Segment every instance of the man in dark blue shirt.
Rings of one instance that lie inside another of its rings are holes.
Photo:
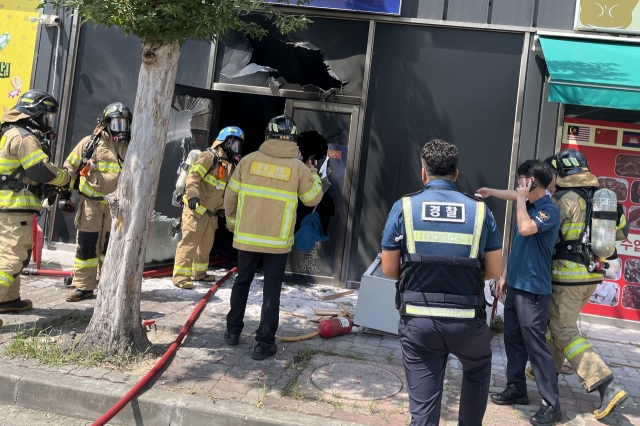
[[[553,357],[546,341],[546,333],[549,317],[549,306],[552,292],[551,279],[551,261],[560,225],[560,212],[545,191],[553,177],[553,172],[547,164],[536,160],[529,160],[518,167],[517,207],[515,235],[507,267],[500,279],[497,289],[498,298],[506,294],[504,318],[505,326],[504,340],[507,357],[507,387],[504,392],[490,396],[493,402],[500,405],[528,404],[525,370],[527,358],[531,361],[542,403],[540,409],[529,421],[535,426],[549,426],[562,419]]]
[[[491,369],[491,332],[486,323],[484,288],[481,261],[484,260],[484,279],[498,278],[502,268],[501,239],[493,216],[484,203],[459,192],[454,183],[458,176],[458,150],[453,144],[440,140],[432,140],[425,145],[421,153],[424,191],[401,198],[392,208],[382,237],[382,273],[399,281],[396,303],[400,313],[399,334],[402,346],[412,420],[411,426],[437,426],[440,422],[442,387],[448,355],[452,352],[460,361],[463,368],[463,380],[458,418],[460,426],[481,426],[486,408]]]

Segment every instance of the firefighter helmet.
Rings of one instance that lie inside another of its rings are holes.
[[[130,139],[131,128],[131,124],[133,117],[131,110],[127,106],[120,102],[115,102],[107,106],[103,112],[102,119],[102,124],[105,124],[108,132],[114,141],[128,143]]]
[[[265,139],[283,139],[295,142],[297,141],[298,135],[297,128],[293,119],[285,115],[281,115],[273,118],[269,122],[265,134]]]
[[[44,91],[38,90],[29,90],[20,97],[15,105],[14,109],[28,115],[42,130],[47,129],[51,129],[53,126],[55,117],[58,112],[59,105],[55,98]]]
[[[570,148],[561,151],[556,155],[555,162],[555,167],[558,173],[559,177],[565,177],[571,175],[590,171],[587,160],[583,153],[575,149]]]
[[[229,159],[235,159],[237,164],[242,154],[242,145],[244,141],[244,132],[239,127],[229,126],[221,130],[216,140],[219,141],[223,141],[222,148]]]

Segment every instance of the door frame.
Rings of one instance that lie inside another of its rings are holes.
[[[360,105],[341,104],[294,99],[286,99],[284,114],[293,117],[294,109],[299,109],[322,112],[330,112],[350,114],[349,136],[347,145],[348,151],[345,173],[345,179],[343,185],[338,218],[338,226],[336,248],[334,262],[334,277],[327,277],[309,274],[287,272],[288,281],[296,283],[311,283],[326,284],[341,287],[345,287],[343,268],[348,267],[348,252],[350,248],[346,246],[346,242],[351,240],[347,234],[352,231],[352,227],[348,226],[350,220],[352,220],[351,201],[357,189],[353,185],[354,178],[357,174],[358,164],[356,152],[358,135],[358,127],[360,116]]]

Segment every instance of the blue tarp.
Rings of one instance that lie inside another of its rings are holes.
[[[302,219],[299,230],[295,233],[294,244],[294,248],[298,250],[311,252],[315,246],[317,242],[327,241],[329,237],[325,235],[320,219],[320,216],[318,212],[313,212]]]

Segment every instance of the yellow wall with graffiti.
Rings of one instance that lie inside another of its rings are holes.
[[[18,96],[29,89],[35,53],[36,36],[39,22],[30,22],[30,18],[39,17],[39,12],[37,8],[39,0],[2,0],[0,7],[0,106],[4,110],[12,108],[15,104]]]

